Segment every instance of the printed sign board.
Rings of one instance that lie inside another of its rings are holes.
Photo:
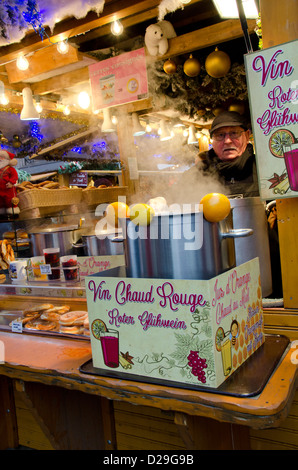
[[[298,40],[294,41],[245,55],[245,60],[251,113],[261,197],[264,201],[278,198],[293,197],[298,195],[298,75],[298,58],[297,54]]]
[[[88,173],[84,172],[78,172],[70,175],[69,180],[69,185],[74,186],[83,187],[87,187],[88,183]]]
[[[148,91],[147,73],[146,62],[145,49],[141,48],[136,50],[119,55],[91,65],[89,67],[89,75],[91,84],[93,107],[94,111],[146,98]]]
[[[209,280],[187,280],[145,279],[107,276],[103,273],[85,278],[86,291],[90,328],[93,366],[104,371],[138,375],[145,380],[155,379],[216,388],[264,343],[262,301],[259,265],[259,260],[256,258]]]

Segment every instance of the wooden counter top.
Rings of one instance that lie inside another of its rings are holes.
[[[78,368],[91,358],[91,347],[89,341],[12,333],[0,332],[0,341],[4,343],[5,357],[5,363],[0,365],[0,375],[29,382],[35,382],[62,387],[104,397],[111,400],[117,400],[169,410],[194,416],[200,416],[261,429],[278,426],[287,415],[295,392],[297,379],[297,367],[291,360],[294,349],[288,349],[261,394],[255,397],[239,397],[225,395],[150,384],[123,379],[110,378],[81,373]]]

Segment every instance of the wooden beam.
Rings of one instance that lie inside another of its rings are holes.
[[[66,139],[41,150],[41,151],[36,154],[31,155],[30,158],[31,159],[38,157],[50,152],[54,149],[59,148],[67,144],[77,140],[82,137],[84,137],[92,133],[100,131],[98,127],[92,127],[94,128],[89,128],[89,129]]]
[[[0,65],[16,59],[21,49],[24,54],[31,53],[38,49],[51,45],[65,39],[69,39],[80,34],[84,34],[93,29],[112,23],[116,18],[121,19],[133,16],[156,7],[160,4],[160,0],[130,0],[128,3],[127,0],[119,0],[119,1],[105,4],[103,13],[99,16],[94,12],[88,13],[85,18],[79,19],[69,18],[56,24],[52,33],[47,27],[45,30],[48,37],[42,38],[34,32],[27,35],[21,42],[1,47],[1,53],[3,54],[0,59]],[[196,2],[201,0],[192,0]]]
[[[28,54],[42,48],[47,47],[60,41],[84,34],[94,29],[109,25],[116,19],[126,21],[129,26],[148,20],[157,20],[159,0],[125,0],[118,0],[110,3],[107,2],[101,15],[99,17],[95,12],[91,12],[81,19],[68,18],[56,24],[52,33],[49,28],[45,28],[46,36],[42,38],[35,32],[29,32],[21,42],[1,47],[0,65],[15,60],[21,49],[24,54]],[[192,0],[191,5],[201,2],[203,0]]]
[[[39,82],[31,84],[32,93],[36,95],[41,95],[58,92],[63,89],[68,88],[89,81],[89,69],[85,65],[85,67],[62,74],[56,76],[48,79],[43,80]]]
[[[121,22],[124,28],[124,29],[151,20],[156,23],[159,14],[158,5],[160,2],[156,2],[156,6],[153,7],[140,12],[141,13],[136,14],[126,17],[121,18]],[[92,30],[87,33],[87,39],[85,35],[77,38],[76,43],[77,45],[83,42],[89,41],[93,39],[105,36],[110,34],[110,22],[104,25]],[[201,13],[200,9],[196,18],[197,21],[201,20],[202,21],[211,16],[205,12]],[[192,0],[191,5],[201,2],[203,0]]]
[[[196,31],[192,32],[170,39],[169,40],[169,47],[167,52],[165,55],[156,57],[147,55],[147,60],[149,61],[164,60],[165,58],[172,57],[191,52],[204,48],[217,45],[224,42],[233,40],[241,37],[243,33],[240,22],[239,20],[227,20],[220,23],[209,26]],[[256,26],[255,20],[247,20],[249,34],[253,33]]]
[[[55,46],[54,46],[36,51],[32,56],[28,58],[29,62],[29,68],[24,71],[18,69],[15,61],[6,64],[6,68],[8,75],[8,79],[10,83],[15,83],[29,79],[33,77],[65,66],[71,64],[78,62],[82,57],[76,48],[69,46],[69,50],[67,54],[60,54]]]
[[[219,44],[219,43],[239,38],[243,34],[239,20],[228,20],[221,23],[204,28],[203,29],[182,35],[169,40],[169,49],[164,56],[153,57],[147,54],[147,62],[159,60],[163,60],[167,57],[171,57],[187,53],[210,46]],[[60,90],[89,80],[88,66],[79,70],[71,72],[48,79],[32,85],[33,94],[44,94],[52,92],[56,92]],[[248,20],[249,33],[253,33],[255,26],[255,20]]]

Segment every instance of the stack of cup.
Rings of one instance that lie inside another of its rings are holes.
[[[49,272],[48,276],[48,280],[55,280],[60,279],[60,248],[44,248],[43,251],[45,260],[45,264],[47,264],[51,266],[51,275]]]
[[[69,255],[67,256],[63,256],[61,259],[62,267],[64,275],[65,280],[68,281],[75,281],[79,279],[79,271],[77,261],[77,256],[75,255]]]
[[[47,275],[45,274],[41,274],[40,266],[45,264],[45,261],[44,256],[35,256],[37,257],[33,257],[30,259],[31,261],[28,266],[33,268],[32,269],[34,278],[34,280],[43,281],[47,280]]]

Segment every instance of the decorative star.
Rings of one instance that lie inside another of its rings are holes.
[[[133,365],[134,364],[132,360],[133,358],[133,356],[129,355],[129,354],[128,350],[125,354],[122,352],[120,352],[122,357],[131,364]]]
[[[273,177],[267,180],[271,183],[271,186],[268,188],[271,189],[275,187],[285,179],[286,175],[284,172],[280,177],[277,173],[274,173]]]

